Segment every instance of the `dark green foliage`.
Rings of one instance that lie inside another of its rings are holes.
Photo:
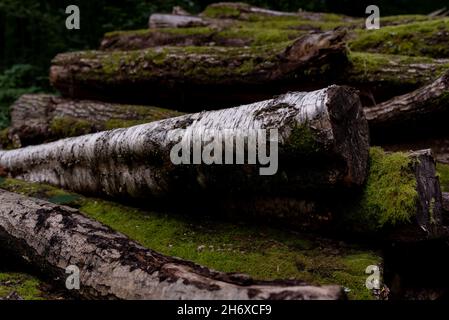
[[[8,125],[9,119],[9,105],[21,95],[27,93],[32,93],[40,91],[42,83],[45,83],[46,79],[42,79],[39,75],[42,73],[40,69],[27,64],[17,64],[7,69],[2,73],[0,73],[0,129],[4,128]]]

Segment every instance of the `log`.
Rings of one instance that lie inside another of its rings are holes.
[[[160,28],[181,28],[192,27],[207,26],[213,24],[213,21],[200,17],[195,16],[191,16],[171,14],[162,14],[156,13],[158,14],[152,14],[149,19],[149,28],[155,29]]]
[[[381,148],[372,148],[370,154],[370,173],[364,190],[360,198],[351,206],[343,208],[342,221],[348,231],[367,233],[386,233],[384,240],[400,242],[417,242],[431,239],[447,237],[449,233],[447,229],[443,224],[443,199],[438,176],[436,172],[436,165],[430,149],[404,153],[385,153]]]
[[[220,2],[208,5],[205,9],[199,16],[210,18],[221,19],[237,19],[248,20],[252,18],[258,17],[262,19],[268,17],[298,17],[298,14],[293,12],[284,12],[266,9],[249,5],[245,3]]]
[[[7,141],[2,141],[5,145],[10,144],[16,148],[24,146],[39,144],[64,138],[118,128],[122,128],[181,115],[181,113],[171,110],[154,107],[131,105],[112,104],[98,101],[82,100],[72,100],[46,94],[27,94],[20,97],[11,107],[11,123],[7,135]]]
[[[409,56],[425,56],[435,58],[449,58],[449,50],[446,45],[449,40],[449,19],[437,19],[393,26],[384,26],[382,18],[382,28],[375,30],[367,30],[362,28],[354,30],[348,43],[351,50],[362,52],[390,54],[397,54]]]
[[[303,300],[316,299],[345,299],[345,293],[340,286],[312,286],[299,281],[276,281],[268,282],[256,281],[246,275],[220,273],[178,258],[164,256],[150,249],[145,248],[121,234],[98,222],[91,220],[75,209],[56,205],[40,200],[0,190],[0,238],[3,244],[15,248],[16,252],[64,285],[67,278],[66,267],[73,265],[80,269],[80,289],[75,293],[87,299],[157,299],[161,300],[198,299],[249,299],[253,300],[266,299],[299,299]]]
[[[351,64],[336,82],[342,84],[347,84],[358,88],[361,92],[364,106],[369,107],[417,89],[434,81],[449,69],[449,59],[433,59],[425,57],[415,57],[396,55],[352,52],[349,56]]]
[[[153,29],[125,31],[118,31],[106,33],[101,42],[99,50],[111,51],[116,50],[137,50],[151,48],[161,46],[206,46],[239,47],[266,45],[283,42],[295,39],[311,30],[297,29],[283,29],[258,27],[248,24],[248,26],[235,26],[231,25],[227,27],[219,26],[208,27],[174,28]],[[315,30],[320,30],[320,28],[311,27]]]
[[[331,86],[325,89],[308,93],[290,93],[271,100],[224,110],[199,113],[172,118],[124,129],[118,129],[10,151],[0,151],[0,166],[7,168],[11,176],[31,181],[44,182],[79,192],[140,199],[180,197],[186,196],[186,204],[209,194],[220,197],[231,194],[242,197],[253,194],[272,194],[302,196],[315,190],[328,191],[361,186],[364,182],[367,173],[368,151],[368,128],[356,91],[346,87]],[[249,140],[255,129],[269,130],[278,129],[278,138],[269,132],[259,138],[259,148],[270,148],[270,160],[262,162],[259,153],[253,164],[249,162]],[[204,164],[207,143],[214,139],[214,144],[223,146],[221,140],[215,140],[217,132],[226,134],[227,141],[222,151],[215,150],[217,158],[210,159]],[[191,160],[192,139],[203,150],[203,159]],[[237,138],[244,138],[245,150],[243,156],[234,146]],[[232,156],[223,160],[225,147]],[[278,158],[274,157],[276,142],[278,141]],[[176,166],[172,161],[184,163]],[[206,164],[209,160],[214,164]]]
[[[345,65],[346,51],[343,40],[344,32],[337,31],[309,35],[299,38],[290,45],[267,46],[259,48],[187,48],[171,47],[122,52],[76,52],[57,55],[53,61],[50,73],[50,81],[64,96],[74,98],[97,98],[101,100],[126,101],[126,103],[152,103],[177,105],[179,109],[200,111],[203,105],[209,104],[212,108],[263,100],[296,88],[322,88],[323,79],[328,82],[326,75],[330,77]]]
[[[364,105],[368,106],[388,100],[395,96],[409,92],[430,83],[449,68],[449,60],[427,58],[352,52],[348,55],[344,41],[345,33],[342,29],[330,32],[309,34],[295,40],[292,44],[280,43],[266,46],[242,48],[196,47],[170,47],[120,52],[79,52],[58,55],[53,61],[50,73],[50,81],[66,97],[118,101],[131,103],[171,105],[183,110],[199,111],[198,100],[214,109],[240,103],[249,103],[262,100],[287,91],[306,91],[318,89],[334,83],[354,86],[362,91]]]
[[[422,140],[426,137],[437,137],[442,134],[447,133],[447,124],[445,120],[449,113],[448,107],[449,101],[449,71],[432,83],[407,94],[393,98],[387,101],[370,108],[365,108],[365,115],[369,122],[371,132],[372,142],[376,144],[393,144],[406,141],[411,141]]]

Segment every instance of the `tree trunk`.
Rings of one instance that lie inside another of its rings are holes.
[[[344,87],[333,86],[326,89],[308,93],[290,93],[274,99],[230,109],[187,115],[124,129],[119,129],[22,149],[0,152],[0,166],[7,168],[12,176],[31,181],[45,182],[83,193],[87,192],[112,196],[148,199],[170,196],[178,198],[185,196],[187,202],[200,198],[207,198],[206,194],[222,196],[228,194],[244,197],[249,194],[294,195],[299,197],[315,190],[330,191],[340,187],[358,187],[364,183],[367,172],[368,146],[368,128],[358,96],[354,90]],[[238,151],[237,140],[243,139],[244,150]],[[279,137],[274,136],[270,129],[277,129]],[[253,138],[258,140],[258,153],[255,148]],[[259,137],[254,136],[257,128],[268,132],[257,132]],[[260,158],[266,154],[269,161]],[[278,144],[278,158],[275,148]],[[219,165],[230,162],[235,164]]]
[[[109,228],[80,214],[77,210],[48,203],[44,201],[0,190],[0,239],[9,247],[15,248],[16,252],[46,272],[63,285],[67,280],[66,267],[75,265],[80,271],[80,290],[75,292],[83,297],[93,299],[156,299],[167,300],[190,299],[304,299],[342,299],[346,296],[340,286],[327,286],[319,287],[307,285],[298,281],[286,281],[258,282],[245,275],[220,273],[178,258],[168,257],[143,247]]]
[[[449,72],[446,72],[444,75],[432,83],[414,91],[379,104],[374,107],[366,108],[365,113],[370,125],[372,142],[378,144],[392,144],[405,141],[410,141],[421,140],[427,137],[437,137],[442,134],[448,134],[447,123],[449,97]]]
[[[9,142],[16,148],[29,145],[34,145],[69,137],[118,128],[128,127],[139,124],[150,122],[181,115],[181,113],[171,110],[153,107],[130,105],[123,105],[84,100],[71,100],[45,94],[28,94],[20,97],[11,107],[11,124],[7,134]]]
[[[76,98],[95,98],[106,100],[149,103],[169,103],[185,109],[200,111],[204,105],[211,104],[215,107],[258,101],[298,88],[324,88],[323,82],[329,82],[328,78],[345,66],[346,50],[343,40],[344,32],[336,31],[304,36],[287,47],[283,44],[279,46],[267,46],[259,48],[233,48],[203,47],[189,48],[173,47],[121,52],[79,52],[60,54],[54,59],[50,72],[50,82],[65,96]]]

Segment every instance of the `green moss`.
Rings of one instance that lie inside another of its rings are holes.
[[[429,74],[436,78],[449,68],[449,63],[433,59],[429,57],[417,57],[397,55],[357,52],[350,52],[349,56],[349,60],[352,66],[347,72],[344,79],[348,81],[360,82],[364,80],[367,82],[381,82],[404,87],[407,85],[416,86],[417,83],[427,83],[429,80]],[[410,76],[410,70],[412,65],[422,65],[429,65],[429,69],[432,68],[433,72],[419,72],[417,67],[415,76]]]
[[[232,5],[222,4],[216,4],[214,5],[209,6],[201,13],[204,17],[220,19],[229,18],[237,18],[239,17],[241,13],[241,9],[237,7]],[[247,7],[250,5],[242,4],[238,4],[245,7]]]
[[[445,192],[449,192],[449,164],[437,163],[436,168],[440,183],[442,191]]]
[[[447,44],[449,40],[449,19],[442,19],[437,20],[413,23],[403,25],[383,27],[377,30],[372,30],[360,29],[355,32],[354,38],[349,43],[350,48],[355,51],[359,51],[375,53],[394,54],[413,56],[427,56],[437,58],[442,58],[449,57],[449,48]]]
[[[416,189],[416,179],[413,172],[412,165],[412,160],[405,153],[397,153],[387,154],[380,148],[375,147],[370,149],[370,166],[368,178],[361,200],[357,206],[346,213],[346,218],[352,226],[359,230],[375,231],[385,227],[389,227],[409,222],[416,211],[416,207],[418,196]]]
[[[50,129],[55,136],[62,137],[69,137],[78,136],[86,134],[91,133],[93,129],[92,123],[86,120],[69,117],[59,117],[53,119],[50,124]]]
[[[0,131],[0,147],[6,150],[9,149],[13,149],[13,147],[14,147],[12,142],[9,138],[9,129],[4,129]]]
[[[290,150],[291,151],[296,154],[311,154],[315,153],[319,151],[320,145],[317,141],[317,137],[316,136],[308,124],[302,124],[302,125],[294,127],[292,133],[290,134],[289,141],[286,145],[288,145]]]
[[[382,259],[376,251],[312,235],[284,232],[272,228],[222,222],[203,217],[201,219],[138,209],[99,199],[87,198],[49,186],[24,182],[6,178],[0,185],[2,188],[77,208],[85,214],[125,234],[147,247],[167,255],[176,256],[193,261],[217,270],[227,272],[242,272],[262,280],[279,279],[299,279],[316,284],[340,284],[350,289],[349,296],[353,299],[373,299],[371,292],[364,287],[366,278],[365,269],[368,265],[381,263]]]
[[[10,294],[15,292],[22,298],[26,300],[43,300],[41,289],[40,291],[41,282],[37,279],[33,277],[26,274],[20,273],[0,273],[0,298],[4,298]]]

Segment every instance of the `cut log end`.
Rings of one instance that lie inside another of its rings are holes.
[[[369,132],[368,123],[365,118],[361,102],[357,90],[347,87],[333,86],[329,88],[327,104],[332,127],[335,137],[337,143],[336,147],[339,152],[344,158],[348,166],[348,170],[346,178],[344,179],[346,183],[354,185],[362,185],[365,181],[367,175],[369,152]]]

